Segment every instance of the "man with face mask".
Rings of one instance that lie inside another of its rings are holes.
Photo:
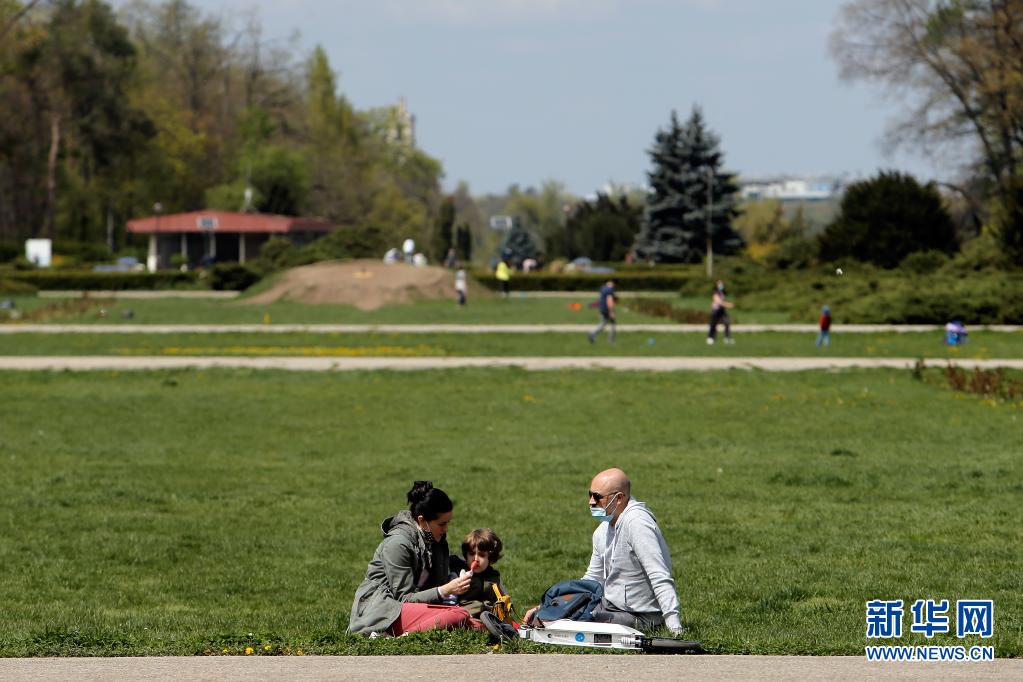
[[[645,504],[631,498],[631,481],[621,469],[613,468],[597,474],[589,485],[589,514],[600,523],[592,535],[592,553],[589,566],[582,579],[598,581],[603,587],[605,597],[593,613],[594,621],[616,623],[644,630],[664,625],[674,634],[679,634],[682,628],[679,616],[680,608],[673,577],[669,551],[655,518]],[[532,622],[534,609],[526,614],[526,623]]]
[[[631,498],[631,481],[621,469],[612,468],[597,474],[590,484],[589,503],[591,515],[600,522],[593,534],[591,560],[584,579],[595,580],[603,585],[604,597],[601,604],[594,612],[594,619],[599,622],[613,622],[645,630],[665,624],[675,634],[681,632],[679,606],[668,548],[654,516],[645,504]]]

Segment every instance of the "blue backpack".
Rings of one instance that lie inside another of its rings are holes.
[[[599,582],[588,580],[577,580],[561,581],[548,589],[544,594],[535,616],[543,621],[550,621],[562,619],[567,619],[579,621],[593,621],[593,611],[601,602],[603,595],[603,589]]]

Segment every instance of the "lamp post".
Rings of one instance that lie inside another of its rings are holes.
[[[156,221],[154,237],[155,247],[154,272],[158,271],[160,263],[160,244],[159,240],[160,228],[160,221],[163,208],[162,203],[157,202],[152,206],[156,217]]]
[[[713,196],[712,191],[713,171],[713,167],[707,167],[707,207],[706,211],[707,271],[708,278],[713,278],[713,256],[712,233],[712,218]]]

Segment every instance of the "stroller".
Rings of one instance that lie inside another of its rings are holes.
[[[962,345],[967,341],[968,331],[961,321],[956,320],[945,324],[945,343],[949,346],[958,346]]]

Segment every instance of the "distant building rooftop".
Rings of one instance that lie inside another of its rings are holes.
[[[317,232],[330,232],[334,226],[326,221],[308,218],[252,213],[244,213],[213,210],[151,216],[128,221],[127,228],[129,232],[143,234],[170,233],[200,233],[211,232],[245,234],[281,234]]]
[[[739,181],[741,197],[749,199],[776,199],[780,201],[814,201],[825,200],[839,196],[842,192],[844,184],[843,179],[831,177],[777,177],[775,178],[751,179],[744,178]]]

